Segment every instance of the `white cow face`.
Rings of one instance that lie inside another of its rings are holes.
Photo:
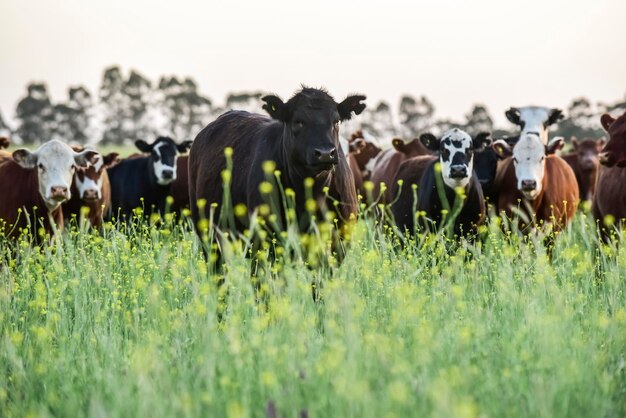
[[[521,128],[520,137],[529,134],[536,134],[545,146],[548,142],[548,132],[549,126],[556,123],[563,118],[561,109],[532,106],[518,108],[512,107],[505,112],[507,119]]]
[[[40,147],[32,153],[25,149],[16,150],[13,154],[13,159],[24,168],[38,170],[38,176],[39,192],[49,210],[54,210],[63,202],[71,197],[70,189],[72,178],[77,166],[82,167],[95,163],[102,157],[95,151],[86,149],[81,152],[76,152],[69,146],[57,140],[52,140],[40,146]]]
[[[420,136],[421,142],[428,148],[439,153],[439,161],[441,165],[443,181],[449,187],[453,188],[460,187],[464,188],[468,186],[473,172],[473,156],[475,151],[480,151],[491,143],[490,133],[485,132],[478,134],[474,139],[465,131],[455,128],[444,133],[439,140],[432,134],[424,134]]]
[[[74,177],[74,181],[79,194],[80,199],[89,202],[97,201],[102,199],[102,189],[104,180],[103,175],[106,169],[115,164],[118,160],[118,153],[110,153],[105,156],[98,155],[94,163],[90,164],[86,167],[79,167],[76,171]]]
[[[134,143],[140,151],[151,154],[152,163],[157,183],[164,186],[168,185],[174,181],[177,173],[176,162],[178,154],[185,152],[190,148],[192,141],[185,141],[180,144],[176,144],[173,139],[166,137],[159,137],[151,145],[142,140],[138,140]]]
[[[498,155],[502,157],[511,156],[514,164],[517,181],[518,190],[523,194],[526,199],[533,200],[537,198],[542,191],[545,172],[545,162],[546,156],[554,153],[563,147],[564,141],[562,137],[558,137],[551,140],[547,146],[543,144],[539,136],[535,134],[528,134],[519,138],[520,139],[512,149],[504,140],[495,141],[493,145],[494,149]]]

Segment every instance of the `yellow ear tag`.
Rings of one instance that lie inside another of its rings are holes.
[[[272,105],[272,111],[276,111],[276,109],[274,105]]]

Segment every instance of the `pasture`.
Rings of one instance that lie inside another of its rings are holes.
[[[440,233],[404,241],[371,217],[360,216],[350,236],[346,257],[340,265],[332,262],[312,270],[299,248],[321,238],[290,233],[282,244],[295,250],[282,252],[277,244],[278,261],[256,277],[258,294],[250,282],[250,263],[240,242],[227,256],[225,277],[210,273],[188,219],[124,226],[107,223],[102,234],[71,224],[48,245],[30,246],[24,236],[19,242],[0,241],[0,415],[6,417],[137,416],[288,417],[377,417],[432,416],[442,417],[569,416],[620,417],[626,415],[626,301],[625,293],[626,249],[620,245],[599,243],[593,218],[581,210],[555,241],[550,261],[541,236],[503,233],[495,216],[481,230],[482,240],[452,244]],[[320,301],[312,301],[311,282],[319,283]],[[223,278],[226,284],[218,288],[216,282]]]

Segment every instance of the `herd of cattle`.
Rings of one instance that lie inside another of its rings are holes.
[[[0,150],[0,233],[17,238],[27,227],[50,234],[61,228],[67,219],[87,213],[92,227],[99,228],[104,220],[130,220],[138,206],[146,213],[189,210],[196,226],[202,218],[219,223],[224,209],[245,208],[247,216],[237,216],[229,227],[243,232],[251,215],[268,215],[261,208],[272,208],[271,229],[285,228],[290,205],[302,230],[308,230],[312,218],[334,216],[339,224],[355,218],[359,209],[359,197],[388,205],[400,230],[412,232],[440,227],[452,211],[451,224],[456,235],[472,234],[486,220],[488,205],[511,218],[516,216],[522,230],[549,223],[556,232],[566,226],[582,200],[592,203],[592,213],[602,227],[626,218],[626,113],[616,119],[605,113],[600,119],[609,139],[572,140],[573,151],[562,156],[556,153],[564,147],[563,137],[549,138],[549,128],[563,117],[561,110],[533,106],[508,109],[505,117],[520,128],[517,135],[493,141],[489,132],[469,133],[455,127],[439,137],[426,133],[409,142],[394,138],[391,148],[382,149],[378,142],[358,131],[346,140],[339,137],[339,123],[363,112],[365,96],[350,96],[338,103],[324,90],[304,88],[285,103],[278,96],[264,96],[264,107],[270,117],[237,110],[226,112],[204,128],[193,141],[178,143],[168,137],[158,137],[151,145],[141,140],[134,142],[140,152],[121,160],[116,152],[105,155],[52,139],[33,152],[21,148],[11,153]],[[9,141],[0,137],[0,148],[7,148]],[[285,195],[293,197],[287,206]]]

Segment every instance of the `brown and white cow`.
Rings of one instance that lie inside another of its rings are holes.
[[[582,201],[591,202],[593,197],[598,169],[599,163],[598,155],[605,143],[604,139],[596,140],[590,138],[579,141],[573,137],[571,141],[573,147],[572,151],[561,156],[574,170],[579,188],[579,194]]]
[[[63,227],[63,217],[61,205],[71,197],[71,184],[73,175],[77,167],[97,162],[99,155],[96,151],[87,149],[81,152],[76,152],[67,145],[57,140],[51,140],[32,152],[25,149],[19,149],[13,152],[12,159],[0,163],[0,222],[3,222],[3,230],[6,235],[12,237],[18,236],[22,229],[29,225],[37,240],[39,227],[43,227],[46,234],[51,234],[53,230],[52,224],[56,224],[57,229]]]
[[[370,179],[371,173],[371,163],[374,159],[381,151],[380,147],[370,140],[366,140],[362,131],[357,129],[351,136],[350,140],[344,140],[340,137],[340,143],[348,161],[348,164],[353,175],[356,189],[358,194],[362,196],[366,196],[366,191],[363,184]]]
[[[601,118],[602,125],[609,134],[609,139],[599,155],[600,165],[592,207],[593,217],[599,222],[604,237],[608,236],[607,228],[611,228],[614,225],[623,225],[626,220],[626,112],[616,119],[608,114],[603,114]]]
[[[533,133],[523,135],[513,148],[504,140],[495,141],[493,145],[495,151],[502,158],[507,157],[497,169],[495,185],[499,191],[497,206],[498,212],[512,218],[520,211],[526,215],[527,219],[520,219],[520,228],[523,232],[527,228],[551,224],[555,232],[564,228],[575,214],[579,200],[578,188],[574,172],[564,160],[554,153],[565,145],[562,137],[554,138],[546,146],[539,135]]]
[[[111,209],[111,188],[107,170],[110,167],[119,162],[118,153],[113,152],[104,156],[98,155],[95,163],[91,164],[86,167],[78,167],[74,175],[71,190],[72,196],[68,201],[63,204],[63,213],[66,220],[70,219],[73,216],[80,217],[82,207],[87,207],[89,210],[87,217],[91,225],[95,228],[100,228],[104,217],[108,217]],[[83,151],[79,148],[74,148],[75,151]]]
[[[392,140],[392,148],[387,149],[378,154],[373,163],[371,180],[374,184],[374,199],[382,199],[382,201],[388,203],[394,198],[391,191],[400,165],[405,161],[411,158],[419,156],[431,156],[434,154],[424,146],[418,138],[408,142],[398,138]],[[383,183],[386,186],[383,193],[381,193]]]

